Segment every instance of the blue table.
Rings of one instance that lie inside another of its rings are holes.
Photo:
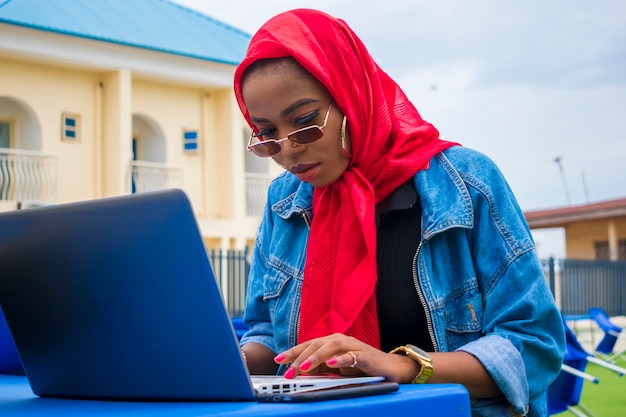
[[[125,416],[204,416],[212,415],[229,416],[300,416],[340,415],[346,417],[419,415],[424,416],[471,416],[468,392],[460,385],[450,384],[402,385],[399,391],[394,393],[360,398],[326,401],[304,404],[264,404],[253,402],[219,403],[197,402],[122,402],[39,398],[33,394],[26,378],[22,376],[0,375],[0,416],[7,416],[102,416],[106,415]]]

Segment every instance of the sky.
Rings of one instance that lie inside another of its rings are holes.
[[[439,129],[441,137],[480,151],[492,158],[503,172],[524,211],[576,205],[626,197],[626,0],[385,0],[319,0],[313,1],[283,0],[174,0],[179,3],[252,34],[273,15],[294,8],[317,8],[345,20],[363,41],[378,64],[397,81],[424,118]],[[540,257],[564,257],[563,231],[559,230],[533,231]]]

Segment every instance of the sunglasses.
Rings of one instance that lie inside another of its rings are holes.
[[[299,129],[288,134],[287,137],[280,139],[264,139],[262,135],[251,133],[247,147],[248,150],[261,157],[269,157],[278,154],[281,150],[281,143],[285,141],[289,140],[298,145],[304,145],[312,143],[322,138],[324,133],[323,130],[326,125],[332,105],[332,101],[329,106],[322,126],[314,125]],[[256,143],[252,143],[253,138],[258,138],[260,141]]]

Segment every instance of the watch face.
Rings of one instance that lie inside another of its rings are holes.
[[[407,344],[406,347],[415,352],[415,353],[425,357],[426,358],[430,360],[432,359],[430,355],[422,349],[416,346],[409,344]]]

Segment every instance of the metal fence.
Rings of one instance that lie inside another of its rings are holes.
[[[590,307],[601,307],[611,316],[626,316],[626,261],[605,261],[562,259],[552,259],[542,260],[545,273],[553,293],[562,313],[567,316],[587,315]],[[245,294],[250,266],[250,254],[248,249],[244,250],[209,250],[208,254],[224,299],[230,314],[234,317],[239,317],[243,315],[245,304]]]
[[[209,250],[208,255],[225,303],[231,317],[242,317],[245,305],[245,294],[250,267],[249,256],[249,249],[243,250]]]
[[[542,261],[553,292],[563,314],[568,316],[587,315],[590,307],[601,307],[611,316],[621,316],[626,315],[626,261],[606,261],[566,259],[551,259]]]

